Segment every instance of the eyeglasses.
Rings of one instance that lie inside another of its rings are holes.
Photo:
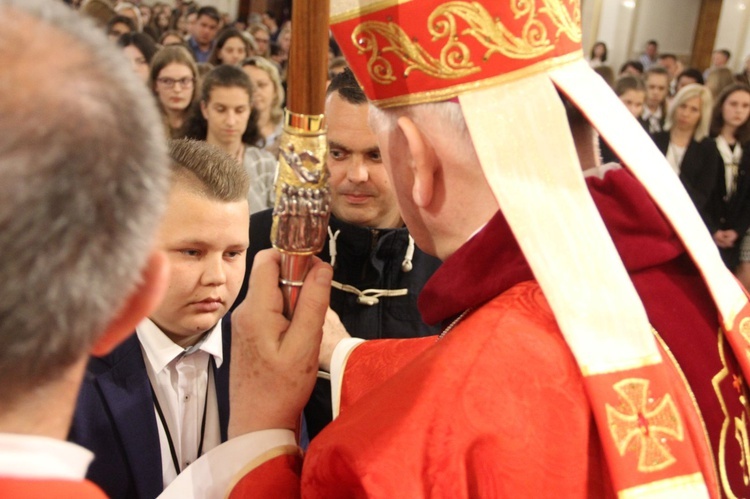
[[[174,88],[175,84],[179,84],[183,88],[189,88],[193,86],[195,79],[187,77],[179,79],[168,78],[164,77],[161,77],[156,80],[158,84],[164,87],[169,88]]]

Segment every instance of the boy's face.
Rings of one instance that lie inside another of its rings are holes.
[[[204,332],[213,327],[226,313],[237,297],[245,273],[245,256],[249,241],[249,210],[247,201],[225,202],[206,198],[193,192],[178,181],[172,189],[166,213],[158,237],[158,245],[167,255],[170,262],[170,276],[168,289],[162,303],[150,317],[171,340],[183,346],[194,344]]]

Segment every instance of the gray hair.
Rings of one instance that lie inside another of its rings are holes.
[[[456,151],[468,159],[476,157],[476,153],[459,103],[448,101],[382,109],[372,104],[369,109],[369,124],[372,130],[376,133],[383,131],[391,131],[396,127],[398,118],[405,115],[434,137],[451,137],[451,141],[456,147]]]
[[[93,24],[59,2],[44,0],[0,0],[0,55],[6,62],[0,78],[0,232],[0,374],[3,381],[3,400],[6,405],[25,391],[58,377],[61,371],[83,356],[124,305],[126,298],[135,290],[151,250],[155,231],[165,205],[169,174],[164,133],[154,101],[141,81],[136,78],[120,51]]]

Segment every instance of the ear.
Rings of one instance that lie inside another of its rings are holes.
[[[202,99],[200,102],[200,107],[203,118],[207,120],[207,108],[206,104]]]
[[[169,272],[169,267],[166,255],[160,251],[154,251],[150,256],[147,264],[143,271],[138,285],[127,298],[125,303],[116,316],[110,323],[92,347],[90,354],[97,356],[101,356],[110,352],[123,341],[131,335],[138,323],[156,309],[160,304],[168,284]]]
[[[435,151],[415,123],[409,117],[403,116],[398,119],[397,124],[406,142],[410,155],[410,166],[414,180],[412,192],[414,203],[421,208],[425,208],[431,203],[434,191],[434,184],[437,165]]]

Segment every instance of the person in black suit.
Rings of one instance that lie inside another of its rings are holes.
[[[743,84],[733,84],[725,89],[719,96],[712,112],[711,130],[716,150],[722,160],[716,174],[716,184],[707,209],[709,216],[709,228],[724,260],[729,268],[737,271],[738,276],[746,287],[750,281],[750,238],[745,236],[750,224],[750,154],[744,153],[750,145],[750,87]],[[740,257],[744,252],[745,258]]]
[[[710,227],[710,218],[706,210],[709,199],[714,189],[721,160],[713,140],[708,136],[712,102],[710,91],[702,85],[691,84],[682,88],[675,96],[669,108],[665,123],[665,130],[652,135],[653,140],[666,158],[679,178],[705,222]]]
[[[69,439],[95,453],[95,457],[86,477],[97,484],[112,498],[154,498],[184,469],[203,454],[227,439],[229,412],[229,384],[230,324],[224,317],[237,296],[243,279],[248,238],[249,209],[247,198],[249,178],[244,166],[216,147],[200,141],[180,140],[171,142],[172,185],[165,215],[157,237],[158,248],[165,253],[170,263],[169,287],[158,308],[136,326],[136,333],[106,356],[91,358],[79,398]]]

